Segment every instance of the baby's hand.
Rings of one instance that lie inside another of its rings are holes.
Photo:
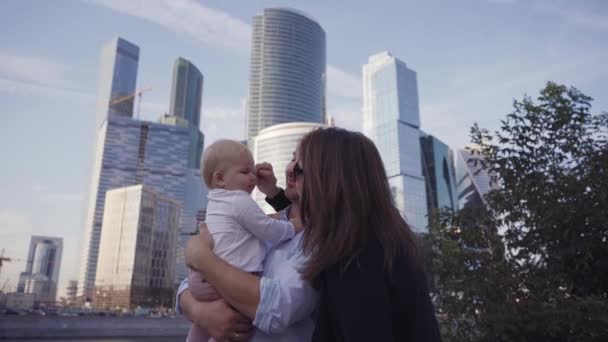
[[[303,224],[300,218],[299,217],[297,218],[290,219],[290,221],[294,226],[296,234],[297,233],[301,232],[304,229]]]

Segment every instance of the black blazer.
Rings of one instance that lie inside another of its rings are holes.
[[[317,314],[313,341],[403,341],[430,342],[441,341],[440,335],[424,272],[416,269],[402,258],[394,259],[393,271],[390,276],[385,270],[383,264],[384,257],[382,248],[379,242],[373,238],[360,255],[343,271],[344,261],[322,272],[319,278],[320,302]]]
[[[387,274],[384,269],[384,257],[382,248],[378,240],[372,239],[358,257],[343,271],[343,263],[339,263],[321,273],[319,280],[320,303],[316,313],[316,323],[312,341],[346,341],[404,341],[427,342],[441,341],[438,327],[430,297],[424,272],[415,268],[402,258],[394,259],[392,275]],[[278,212],[291,204],[282,190],[277,196],[265,200]]]

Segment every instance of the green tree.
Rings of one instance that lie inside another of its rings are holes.
[[[491,336],[496,327],[493,323],[496,317],[508,315],[510,307],[502,305],[510,301],[512,284],[511,275],[504,254],[503,245],[496,230],[496,225],[492,218],[484,208],[466,208],[456,213],[446,210],[434,213],[429,235],[426,237],[429,254],[426,259],[432,261],[429,266],[434,278],[433,295],[438,318],[440,323],[445,342],[482,340],[487,336]]]
[[[549,82],[535,101],[527,95],[520,101],[514,101],[514,111],[506,117],[498,131],[492,133],[475,125],[471,132],[472,140],[476,147],[473,152],[484,157],[477,160],[493,175],[496,188],[487,195],[488,209],[480,214],[476,220],[470,220],[460,226],[461,231],[471,230],[478,240],[480,232],[475,222],[489,221],[502,233],[503,259],[495,258],[484,264],[486,278],[479,279],[456,265],[451,265],[451,269],[433,269],[435,273],[447,272],[442,279],[461,279],[478,292],[486,312],[476,319],[475,332],[468,340],[525,341],[593,341],[608,340],[608,114],[594,115],[590,113],[592,99],[574,88]],[[451,252],[446,247],[435,244],[436,258],[445,264],[448,253],[454,253],[460,258],[475,257],[484,260],[483,254],[472,255],[464,248]],[[433,239],[444,238],[436,232],[450,229],[444,222],[437,222]],[[500,294],[483,291],[482,280],[495,287]],[[470,302],[462,307],[449,307],[455,313],[469,312]],[[438,293],[439,298],[446,293]]]

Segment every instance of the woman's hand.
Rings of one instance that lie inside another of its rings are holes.
[[[216,341],[248,341],[254,331],[250,321],[246,317],[234,310],[223,300],[219,300],[214,302],[208,302],[209,307],[209,311],[205,325],[208,332]]]
[[[199,224],[199,234],[191,237],[188,241],[185,252],[185,257],[187,266],[204,274],[203,270],[201,268],[200,261],[203,260],[211,254],[213,249],[214,244],[213,239],[204,223]]]
[[[217,342],[228,341],[248,341],[253,332],[253,327],[250,320],[232,308],[222,299],[210,302],[197,302],[188,291],[185,291],[180,298],[180,304],[184,309],[188,308],[189,310],[184,310],[184,314],[195,324],[205,329]]]

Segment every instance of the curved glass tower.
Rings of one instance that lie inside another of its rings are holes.
[[[191,125],[198,128],[200,125],[200,117],[202,97],[203,87],[203,76],[196,66],[189,61],[180,57],[175,61],[173,71],[173,78],[170,109],[170,114],[185,119]]]
[[[202,96],[203,90],[203,75],[195,65],[186,59],[180,57],[174,62],[173,75],[173,79],[171,95],[170,114],[175,117],[183,119],[194,132],[188,159],[188,167],[195,169],[200,168],[200,158],[203,152],[204,136],[199,130],[200,124]]]
[[[306,15],[293,9],[279,8],[270,8],[253,18],[250,82],[248,105],[247,138],[251,142],[260,130],[276,124],[291,122],[325,122],[326,44],[324,30],[317,22]]]

